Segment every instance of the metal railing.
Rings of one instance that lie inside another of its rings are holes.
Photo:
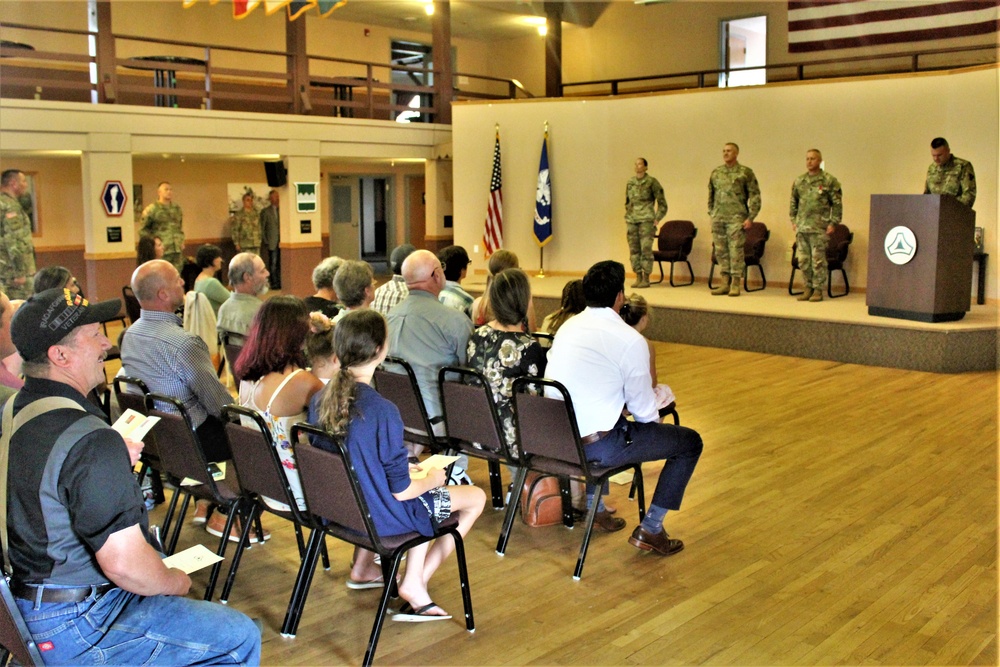
[[[792,63],[771,64],[757,67],[699,70],[665,74],[612,78],[566,83],[561,84],[563,95],[615,95],[640,92],[715,87],[731,73],[765,70],[768,83],[784,81],[809,80],[845,76],[930,71],[998,62],[996,44],[898,53],[815,60]],[[570,88],[579,92],[568,92]],[[970,56],[965,58],[955,56]]]

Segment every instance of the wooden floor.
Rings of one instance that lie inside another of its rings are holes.
[[[570,577],[583,533],[558,527],[530,529],[517,522],[505,558],[494,554],[502,514],[487,510],[467,540],[477,632],[464,630],[454,557],[444,565],[430,585],[435,600],[458,617],[452,621],[418,625],[387,622],[375,662],[385,665],[668,665],[997,664],[997,516],[998,374],[940,375],[662,343],[657,343],[658,369],[677,394],[682,423],[700,431],[706,446],[681,510],[667,515],[667,531],[686,542],[686,550],[667,560],[641,553],[625,542],[637,519],[624,487],[612,487],[611,502],[629,522],[627,531],[595,535],[581,582]],[[378,593],[345,589],[350,550],[330,539],[332,570],[317,572],[297,639],[278,635],[297,565],[293,536],[284,523],[272,517],[265,522],[275,537],[247,552],[230,605],[264,621],[264,665],[336,665],[361,663]],[[181,546],[195,539],[213,544],[203,530],[185,529]],[[658,465],[648,464],[645,478],[655,484]],[[473,478],[484,483],[485,470],[474,465]],[[194,579],[203,591],[204,574]]]

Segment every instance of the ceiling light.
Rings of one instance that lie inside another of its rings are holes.
[[[433,15],[435,10],[434,7],[433,2],[428,2],[424,7],[425,12],[428,16],[432,16]]]
[[[547,35],[547,25],[543,24],[537,26],[537,30],[539,35],[543,37]]]

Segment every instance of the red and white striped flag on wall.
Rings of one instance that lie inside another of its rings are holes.
[[[994,0],[980,1],[938,0],[885,1],[871,0],[819,0],[788,2],[789,53],[797,53],[949,38],[991,33],[998,30],[998,2]]]
[[[495,143],[492,172],[490,184],[489,198],[483,239],[486,257],[502,247],[503,240],[502,189],[501,164],[501,155],[499,139],[499,131],[497,128]]]

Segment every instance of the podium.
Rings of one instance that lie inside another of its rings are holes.
[[[944,322],[960,320],[971,307],[972,270],[974,247],[975,212],[950,195],[872,195],[871,200],[866,304],[870,315],[890,317],[926,322]]]

